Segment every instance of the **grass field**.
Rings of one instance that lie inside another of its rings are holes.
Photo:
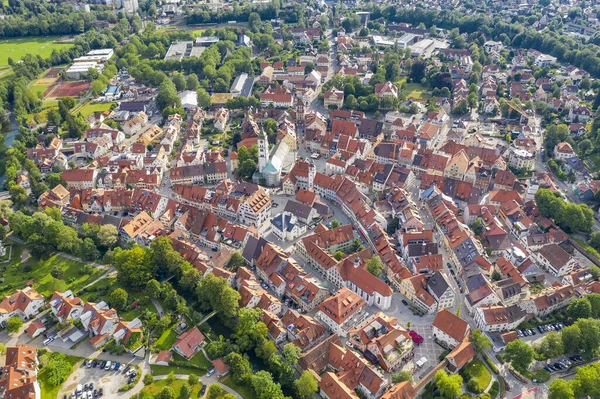
[[[167,386],[167,380],[160,380],[153,383],[143,388],[138,398],[141,399],[152,399],[158,396],[158,395],[163,388]],[[188,382],[184,380],[177,380],[169,386],[173,389],[175,393],[175,397],[179,397],[182,385]],[[198,383],[192,387],[191,398],[196,398],[202,387],[202,383]]]
[[[47,383],[47,380],[45,370],[42,368],[38,374],[38,379],[40,383],[41,389],[41,399],[57,399],[60,386],[52,386]],[[74,369],[75,365],[82,359],[77,357],[66,355],[68,361]],[[47,361],[49,354],[43,354],[39,359],[42,364]]]
[[[212,363],[206,358],[202,352],[198,352],[195,356],[188,360],[176,353],[173,354],[173,360],[182,363],[187,363],[189,366],[168,365],[170,366],[160,366],[152,365],[151,368],[152,375],[156,376],[161,375],[165,375],[171,373],[187,375],[191,374],[195,374],[199,376],[203,375],[212,367]]]
[[[177,335],[174,330],[174,326],[173,326],[163,332],[156,342],[156,348],[160,350],[169,350],[177,339]]]
[[[478,381],[478,385],[482,390],[488,387],[492,379],[491,373],[481,361],[477,359],[475,359],[461,370],[461,374],[466,382],[470,379],[475,379]]]
[[[105,111],[110,110],[111,105],[115,103],[88,103],[84,105],[79,109],[75,111],[77,112],[75,113],[81,113],[84,118],[91,114],[95,112],[101,112]]]
[[[27,38],[21,38],[1,40],[0,43],[0,67],[8,65],[8,58],[12,58],[15,62],[19,60],[26,54],[39,55],[43,58],[48,58],[51,54],[53,49],[59,49],[71,47],[73,44],[61,43],[56,43],[57,37],[31,37]]]
[[[406,83],[407,79],[406,77],[399,78],[395,83],[397,85],[405,84],[407,94],[407,98],[412,98],[416,99],[421,98],[426,99],[431,96],[427,93],[427,89],[422,85],[418,83]]]
[[[232,376],[228,376],[221,381],[225,385],[239,393],[244,399],[258,399],[254,391],[251,386],[239,384],[233,380]]]
[[[50,298],[55,290],[62,291],[70,289],[76,292],[90,282],[102,275],[102,271],[96,270],[91,275],[82,273],[82,268],[84,264],[78,261],[70,260],[58,255],[54,255],[45,260],[37,260],[30,258],[25,262],[20,262],[20,257],[23,250],[23,246],[18,244],[13,244],[13,257],[10,263],[6,264],[6,270],[0,274],[6,280],[0,287],[0,293],[2,296],[10,294],[16,289],[22,289],[27,281],[32,280],[34,281],[33,287],[41,294]],[[63,277],[59,279],[52,277],[51,272],[56,266],[63,271]]]

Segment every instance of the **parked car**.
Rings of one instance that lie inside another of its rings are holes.
[[[544,367],[544,371],[545,370],[551,373],[553,371],[550,367],[550,365],[549,367],[548,365]]]
[[[408,306],[409,305],[407,301],[403,299],[402,302],[405,306]]]
[[[205,394],[206,390],[206,385],[203,385],[199,393],[199,397],[201,397]]]
[[[103,387],[99,388],[98,393],[99,396],[103,396],[103,388],[101,388]]]

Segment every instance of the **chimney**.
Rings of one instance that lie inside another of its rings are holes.
[[[354,268],[358,268],[360,264],[360,260],[358,256],[357,255],[354,259],[353,266],[354,264]]]

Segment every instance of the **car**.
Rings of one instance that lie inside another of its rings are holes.
[[[129,369],[131,370],[127,371],[126,376],[128,376],[135,372],[135,369]]]
[[[452,268],[451,263],[448,262],[447,265],[448,268]]]
[[[101,388],[103,387],[99,388],[98,393],[99,396],[102,396],[103,394],[103,388]]]
[[[553,368],[554,367],[557,369],[561,370],[565,368],[561,363],[557,362],[553,364]]]
[[[118,362],[113,366],[113,370],[118,370],[120,366],[120,363]]]
[[[556,371],[556,368],[552,365],[548,365],[545,367],[547,367],[552,371]]]
[[[67,399],[67,395],[65,395],[67,394],[63,395],[63,399]]]
[[[105,364],[104,370],[106,371],[110,370],[111,366],[112,366],[112,362],[111,361],[107,361],[106,366]]]
[[[203,385],[199,393],[199,397],[201,397],[205,394],[206,390],[206,385]]]
[[[54,339],[55,338],[49,338],[43,341],[43,345],[45,346],[51,343]]]
[[[409,305],[407,301],[403,299],[402,302],[405,306],[408,306]]]
[[[451,276],[452,274],[454,277],[455,273],[453,269],[452,269],[450,269]]]
[[[545,370],[549,372],[552,372],[553,371],[548,365],[544,367],[544,371]]]
[[[87,368],[89,368],[93,367],[93,361],[91,360],[89,360],[87,364]]]
[[[86,367],[87,365],[87,361],[88,363],[87,359],[84,359],[83,364],[82,362],[82,367]]]
[[[90,383],[89,386],[89,390],[92,391],[93,389],[93,383]]]
[[[523,337],[523,334],[521,330],[517,330],[516,332],[517,332],[518,337]]]
[[[536,335],[536,333],[533,329],[528,330],[530,331],[531,335],[534,335],[532,336]]]
[[[93,392],[93,396],[95,399],[98,395],[97,390],[94,390]]]
[[[128,365],[124,368],[123,373],[124,375],[130,368],[130,366]]]
[[[214,374],[215,370],[214,366],[213,368],[209,369],[206,375],[208,377],[212,376]]]
[[[544,331],[542,327],[543,326],[538,326],[537,328],[540,333],[543,333]]]

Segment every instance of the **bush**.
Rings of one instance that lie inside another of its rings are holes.
[[[475,393],[480,393],[482,392],[484,388],[480,387],[480,386],[479,382],[477,378],[474,377],[470,379],[469,380],[467,384],[467,389],[472,392]]]
[[[489,358],[489,357],[484,354],[483,356],[484,360],[493,373],[497,375],[499,374],[499,371],[495,364]]]
[[[500,387],[498,381],[494,381],[488,393],[493,398],[497,397],[499,393]]]
[[[148,385],[152,384],[154,380],[152,375],[150,374],[145,374],[143,380],[144,385]]]
[[[120,390],[118,391],[122,392],[131,390],[139,381],[141,377],[141,370],[138,366],[134,366],[134,367],[137,372],[137,374],[133,381],[129,384],[127,384],[118,389]]]

